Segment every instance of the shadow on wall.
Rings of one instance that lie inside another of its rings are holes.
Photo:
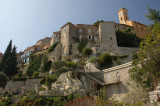
[[[102,72],[87,72],[87,74],[88,74],[99,80],[103,82],[105,82],[104,73]]]
[[[121,94],[127,94],[129,92],[128,87],[123,84],[123,83],[118,83],[118,84],[111,84],[111,85],[107,85],[105,86],[107,90],[106,91],[107,93],[106,93],[107,97],[111,97],[114,96],[116,94],[117,96],[120,96]],[[109,92],[107,92],[108,90]],[[118,94],[118,95],[117,94]]]

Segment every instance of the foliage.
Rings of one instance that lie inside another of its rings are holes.
[[[47,106],[45,105],[52,106],[64,106],[70,101],[74,99],[75,98],[71,93],[71,95],[60,97],[39,97],[37,96],[33,98],[25,98],[20,100],[16,105],[17,106]]]
[[[29,62],[29,66],[27,70],[27,74],[26,72],[27,76],[31,77],[33,75],[34,71],[39,71],[40,69],[41,63],[43,56],[44,55],[37,55],[37,56],[32,53],[29,58],[30,59]]]
[[[12,76],[18,73],[17,63],[18,65],[17,60],[17,56],[16,49],[15,45],[12,50],[12,39],[9,43],[9,45],[8,45],[6,50],[2,58],[0,65],[0,71],[5,73],[6,75],[11,77]]]
[[[73,59],[69,56],[63,56],[63,61],[66,62],[71,62],[72,60]]]
[[[110,55],[106,53],[103,54],[102,53],[99,57],[98,61],[101,68],[107,68],[111,66],[112,64],[112,59]]]
[[[50,72],[48,71],[52,68],[51,67],[52,62],[50,61],[48,61],[48,57],[45,55],[44,54],[42,62],[43,64],[41,70],[43,72]]]
[[[16,78],[17,77],[13,78],[12,77],[12,81],[26,81],[28,79],[25,77],[20,77]]]
[[[39,77],[39,73],[40,72],[36,71],[33,73],[33,77]]]
[[[6,75],[0,72],[0,87],[5,87],[5,86],[7,83],[8,79]]]
[[[99,26],[99,22],[105,22],[102,20],[99,21],[98,19],[97,22],[96,21],[93,25],[97,26],[98,27]]]
[[[133,54],[132,55],[132,60],[134,60],[138,59],[138,57],[137,53]]]
[[[145,16],[147,17],[149,21],[153,21],[155,23],[160,22],[160,11],[155,9],[152,9],[148,7],[148,12],[149,14]]]
[[[90,58],[89,61],[90,63],[94,63],[98,62],[98,57],[96,56],[94,56]]]
[[[138,47],[141,41],[141,39],[139,38],[134,34],[130,32],[131,31],[127,29],[126,31],[117,30],[116,33],[117,42],[118,46],[123,47]]]
[[[77,68],[77,64],[74,62],[66,62],[66,66],[70,69],[68,70],[72,70],[72,71],[76,69]]]
[[[77,48],[80,54],[82,52],[83,48],[85,48],[87,44],[87,41],[84,41],[80,42]]]
[[[158,81],[159,83],[160,75],[160,64],[159,66],[160,60],[160,27],[160,22],[158,22],[154,24],[151,30],[151,32],[144,41],[141,42],[140,51],[138,54],[138,59],[133,62],[133,67],[130,71],[130,75],[132,79],[133,80],[135,81],[144,88],[146,88],[148,90],[152,90],[156,88]]]
[[[89,48],[83,48],[82,52],[83,56],[89,57],[92,53],[92,50]]]
[[[52,69],[57,70],[61,70],[65,65],[66,67],[66,63],[63,61],[57,60],[59,61],[57,61],[53,63],[52,64]]]
[[[60,42],[55,42],[49,49],[48,47],[48,52],[52,52],[56,47],[59,43]]]
[[[22,71],[19,71],[17,75],[18,77],[22,77]]]

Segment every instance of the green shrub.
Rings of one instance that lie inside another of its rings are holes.
[[[33,77],[39,77],[39,72],[35,71],[33,74]]]
[[[52,69],[57,70],[61,70],[65,65],[66,67],[66,63],[63,61],[57,60],[59,61],[57,61],[53,63],[52,64]]]
[[[136,54],[132,54],[132,60],[134,60],[138,59],[138,55],[135,53]]]
[[[5,87],[6,83],[7,85],[8,77],[6,75],[0,72],[0,87]]]
[[[17,75],[18,77],[22,77],[22,71],[19,71]]]
[[[95,57],[91,57],[89,60],[90,63],[96,63],[98,60],[97,56],[93,56]]]
[[[87,41],[84,41],[80,42],[77,48],[80,54],[82,52],[83,48],[85,48],[87,44]]]
[[[73,59],[69,56],[63,56],[63,61],[66,62],[71,62],[72,60]]]
[[[34,71],[39,71],[40,69],[41,63],[43,56],[44,55],[39,55],[35,56],[34,54],[31,54],[29,58],[30,59],[29,64],[29,66],[26,73],[28,75],[26,76],[30,76],[29,77],[33,75]]]
[[[58,42],[54,43],[49,49],[48,47],[48,52],[52,52],[56,47],[59,43],[60,42]]]
[[[16,78],[12,78],[12,81],[26,81],[28,79],[25,77],[20,77]]]
[[[71,70],[75,70],[77,68],[77,64],[74,62],[66,62],[66,66]]]
[[[82,52],[83,56],[87,56],[87,57],[91,55],[92,54],[92,50],[89,48],[83,48]]]
[[[111,66],[112,64],[112,59],[110,55],[106,53],[102,54],[99,56],[98,62],[99,62],[101,68],[107,68]]]
[[[41,71],[44,72],[50,72],[48,71],[52,68],[51,67],[52,62],[47,60],[49,59],[48,58],[45,54],[43,57],[43,64],[41,68]]]
[[[125,31],[117,30],[116,33],[117,42],[118,46],[123,47],[139,47],[140,43],[142,39],[138,38],[135,34],[131,33],[129,29],[128,29]]]

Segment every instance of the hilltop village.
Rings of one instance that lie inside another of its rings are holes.
[[[37,95],[44,96],[67,96],[71,94],[75,95],[80,94],[84,96],[89,96],[94,97],[100,89],[106,87],[106,97],[109,98],[113,97],[119,101],[124,100],[125,96],[135,88],[128,85],[130,81],[128,70],[132,67],[132,56],[139,51],[139,42],[147,36],[144,36],[148,33],[147,26],[138,22],[129,20],[128,11],[126,8],[121,8],[118,12],[119,20],[119,24],[112,21],[97,21],[94,25],[78,24],[75,25],[69,22],[62,26],[59,31],[53,32],[52,37],[47,37],[38,41],[35,45],[27,48],[22,52],[18,53],[18,65],[20,68],[22,80],[18,77],[8,82],[5,88],[6,90],[15,92],[24,95],[29,92],[35,91]],[[103,57],[104,56],[109,56],[111,62],[105,63],[101,62],[99,57]],[[51,78],[52,75],[56,75],[56,80],[46,83],[47,79]],[[38,68],[32,69],[35,65],[34,60],[36,60],[36,64]],[[41,64],[38,63],[38,59],[42,60]],[[128,37],[127,34],[132,35],[132,37]],[[98,58],[100,63],[97,62]]]

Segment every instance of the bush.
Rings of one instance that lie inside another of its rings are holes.
[[[66,62],[71,62],[72,60],[73,59],[69,56],[63,56],[63,61]]]
[[[66,62],[66,66],[71,70],[75,70],[77,68],[77,64],[74,62]]]
[[[52,65],[52,69],[57,70],[61,70],[65,65],[66,67],[66,63],[63,61],[57,60],[59,61],[54,62]]]
[[[5,87],[6,83],[7,85],[8,77],[6,75],[0,72],[0,87]]]
[[[89,60],[90,63],[96,63],[98,61],[97,56],[93,56],[95,57],[91,57]]]
[[[49,49],[48,47],[48,52],[52,52],[56,47],[59,43],[60,42],[58,42],[54,43]]]
[[[33,74],[33,77],[39,77],[39,72],[35,71]]]
[[[44,72],[50,72],[48,71],[52,68],[51,67],[52,62],[50,61],[48,61],[48,57],[46,56],[47,55],[43,56],[43,64],[41,68],[41,71]]]
[[[30,59],[29,64],[29,66],[26,73],[28,77],[29,75],[29,77],[32,76],[35,71],[39,71],[41,64],[41,60],[42,62],[43,55],[39,55],[35,56],[34,54],[31,54],[29,58]]]
[[[86,48],[87,42],[87,41],[84,41],[80,42],[77,48],[79,52],[80,54],[85,46]]]
[[[138,59],[138,55],[135,53],[136,54],[132,54],[132,60],[134,60]]]
[[[92,50],[89,48],[83,48],[82,52],[83,56],[87,56],[87,57],[92,54]]]
[[[101,55],[100,54],[98,61],[100,65],[101,68],[107,68],[111,66],[112,64],[112,59],[110,55],[106,53],[105,53]]]

